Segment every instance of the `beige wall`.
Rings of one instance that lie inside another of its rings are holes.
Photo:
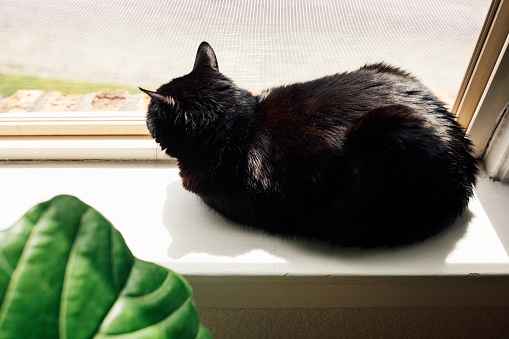
[[[379,338],[507,338],[509,334],[509,308],[352,308],[335,308],[333,309],[204,309],[200,311],[201,319],[215,338],[254,338],[258,339],[267,338]]]

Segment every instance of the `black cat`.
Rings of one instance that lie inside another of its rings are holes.
[[[477,167],[471,154],[471,144],[453,116],[433,94],[409,73],[382,63],[365,66],[355,71],[328,76],[311,81],[268,89],[256,96],[238,87],[219,71],[215,53],[204,41],[199,47],[192,72],[163,85],[155,92],[141,89],[152,98],[147,115],[147,125],[151,134],[167,154],[177,159],[184,187],[200,196],[204,202],[230,219],[278,234],[316,239],[344,246],[361,246],[398,245],[422,240],[441,231],[453,223],[466,207],[476,181]]]

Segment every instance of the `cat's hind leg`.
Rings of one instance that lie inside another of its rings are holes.
[[[352,216],[354,227],[359,227],[358,238],[352,236],[352,244],[370,246],[403,244],[422,240],[441,231],[451,224],[465,207],[458,201],[458,192],[454,189],[456,179],[451,166],[447,146],[423,116],[413,108],[402,105],[392,105],[369,111],[349,132],[347,145],[349,156],[349,168],[345,173],[350,178],[345,178],[345,185],[354,202],[351,207],[356,213]]]

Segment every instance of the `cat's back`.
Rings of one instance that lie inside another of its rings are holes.
[[[434,95],[412,75],[398,68],[381,63],[364,66],[355,71],[336,74],[309,81],[269,89],[258,96],[257,126],[248,155],[248,163],[252,173],[286,173],[290,172],[304,176],[311,174],[320,178],[328,175],[360,155],[360,161],[382,161],[372,150],[377,149],[382,153],[398,154],[396,159],[411,159],[427,158],[432,150],[442,149],[440,157],[450,157],[450,163],[463,163],[468,160],[469,168],[473,168],[469,155],[470,147],[460,126],[454,121],[454,117]],[[422,144],[416,152],[408,151]]]
[[[435,115],[437,108],[441,108],[440,115],[447,115],[448,113],[430,91],[409,73],[388,65],[382,63],[363,66],[355,71],[335,74],[313,80],[267,89],[257,97],[257,140],[265,143],[273,142],[281,147],[297,148],[301,151],[316,151],[325,147],[341,148],[348,132],[369,112],[384,107],[395,105],[408,106],[430,124],[440,124],[435,117],[424,117],[428,115]]]
[[[275,181],[288,183],[290,187],[294,177],[313,177],[313,183],[325,182],[324,178],[338,171],[337,166],[319,166],[315,164],[338,164],[345,155],[345,145],[349,133],[367,113],[381,106],[393,105],[399,101],[392,93],[394,88],[406,82],[411,86],[419,85],[413,77],[395,68],[380,64],[365,67],[353,72],[340,73],[305,82],[296,83],[269,89],[261,93],[258,97],[256,127],[247,155],[248,170],[254,182],[264,183],[264,188],[274,185]]]
[[[293,123],[298,125],[307,123],[314,118],[327,121],[328,117],[349,124],[361,117],[367,112],[380,107],[398,104],[421,104],[433,97],[429,90],[424,86],[412,75],[402,70],[382,63],[363,66],[356,71],[335,74],[308,81],[267,89],[258,96],[260,113],[267,123]]]

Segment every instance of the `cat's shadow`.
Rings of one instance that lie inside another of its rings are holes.
[[[167,194],[163,212],[163,222],[172,240],[168,250],[168,255],[171,259],[178,260],[191,253],[200,253],[212,256],[233,257],[245,254],[253,250],[261,250],[267,253],[273,253],[276,245],[287,250],[282,253],[278,250],[278,257],[286,253],[288,257],[282,257],[287,262],[291,262],[292,253],[307,253],[313,258],[341,260],[351,263],[363,263],[372,259],[378,262],[385,260],[389,263],[399,261],[403,256],[407,262],[416,264],[423,263],[430,269],[444,266],[445,260],[465,234],[469,223],[473,216],[472,212],[468,210],[446,231],[421,243],[391,248],[380,247],[371,249],[353,248],[337,248],[319,243],[305,240],[285,239],[246,227],[230,221],[206,205],[198,196],[183,189],[180,180],[167,185]]]
[[[172,240],[168,250],[168,256],[173,259],[179,259],[190,253],[203,253],[214,256],[233,257],[244,254],[248,251],[248,247],[270,253],[274,251],[274,241],[270,241],[273,237],[264,233],[230,221],[208,206],[196,195],[185,190],[179,181],[167,185],[167,195],[163,212],[163,222]]]

